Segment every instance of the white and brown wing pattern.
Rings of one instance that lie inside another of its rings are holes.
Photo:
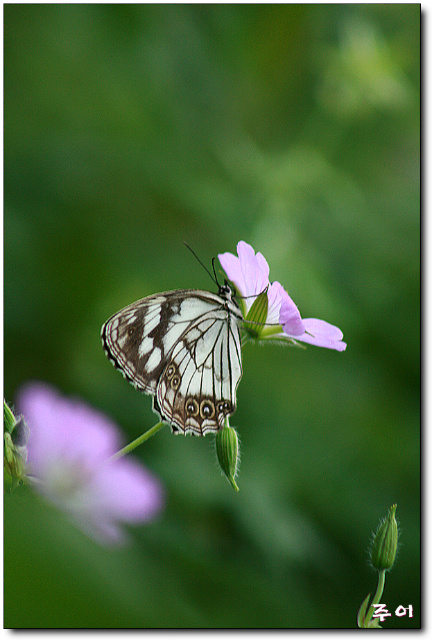
[[[231,291],[227,285],[221,287],[218,294],[195,290],[179,290],[154,295],[132,304],[110,318],[102,327],[102,342],[109,359],[137,389],[153,396],[153,407],[163,420],[170,424],[174,432],[202,435],[222,428],[225,417],[232,414],[236,407],[236,389],[242,375],[240,327],[242,315],[238,307],[231,299]]]

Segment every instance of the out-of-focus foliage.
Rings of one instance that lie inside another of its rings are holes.
[[[46,380],[67,394],[76,394],[116,420],[130,441],[155,423],[150,400],[130,387],[104,357],[99,338],[100,324],[124,305],[155,292],[182,287],[215,288],[182,243],[186,240],[209,266],[216,253],[232,251],[242,238],[267,257],[273,278],[283,283],[305,317],[320,317],[341,327],[348,345],[345,354],[314,348],[248,347],[244,352],[244,374],[238,392],[238,409],[232,420],[241,438],[242,461],[236,494],[216,466],[213,439],[173,437],[167,427],[135,453],[165,484],[169,503],[159,520],[135,531],[135,545],[115,552],[96,547],[56,512],[24,488],[5,496],[5,627],[307,627],[355,627],[358,606],[377,582],[365,552],[378,518],[396,501],[401,529],[401,551],[387,582],[383,600],[390,610],[413,604],[414,617],[388,617],[385,627],[418,627],[420,623],[419,566],[420,454],[419,65],[420,5],[14,5],[4,5],[5,166],[5,396],[12,403],[19,385],[30,379]]]

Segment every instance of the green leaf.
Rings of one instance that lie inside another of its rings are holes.
[[[258,295],[251,307],[245,319],[247,321],[246,326],[246,330],[250,333],[254,334],[254,337],[258,337],[262,330],[264,329],[267,318],[268,310],[268,303],[267,288]]]
[[[383,628],[379,623],[379,618],[372,618],[368,626],[368,628]]]
[[[366,628],[365,625],[365,621],[370,594],[371,593],[369,593],[364,600],[361,605],[359,609],[357,617],[357,621],[358,627],[362,628]]]

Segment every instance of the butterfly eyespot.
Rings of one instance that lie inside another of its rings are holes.
[[[172,364],[170,364],[167,370],[166,375],[167,379],[170,380],[174,375],[176,370],[174,365]]]
[[[229,413],[230,409],[230,403],[226,401],[222,402],[219,402],[217,406],[218,412],[221,413]]]
[[[199,406],[196,400],[192,398],[191,398],[187,400],[186,405],[186,410],[189,415],[194,416],[198,415],[199,411]]]
[[[179,386],[181,381],[180,376],[176,375],[172,377],[171,382],[171,387],[176,390]]]
[[[128,330],[128,335],[129,337],[133,335],[135,332],[135,327],[130,327]]]
[[[200,414],[203,419],[209,419],[213,417],[215,412],[215,409],[213,403],[208,400],[205,400],[201,402],[200,410]]]

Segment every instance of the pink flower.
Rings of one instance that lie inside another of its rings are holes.
[[[245,319],[250,320],[247,315],[251,308],[256,297],[267,289],[268,305],[266,324],[259,333],[259,339],[282,339],[292,342],[299,341],[344,352],[346,345],[342,340],[343,334],[338,328],[322,320],[312,318],[302,319],[299,310],[288,294],[279,282],[270,283],[268,263],[261,253],[255,253],[254,249],[244,241],[240,241],[237,246],[238,257],[230,253],[219,254],[219,260],[228,278],[235,286],[240,296],[240,303],[243,304]]]
[[[81,529],[101,543],[123,543],[127,541],[127,536],[121,525],[146,522],[155,516],[163,505],[163,491],[159,482],[137,462],[129,458],[121,458],[115,461],[108,459],[122,447],[120,432],[116,425],[101,413],[77,399],[69,399],[61,396],[49,385],[37,382],[24,384],[19,393],[17,404],[30,429],[28,445],[28,474],[34,477],[34,487],[59,508],[68,513]]]

